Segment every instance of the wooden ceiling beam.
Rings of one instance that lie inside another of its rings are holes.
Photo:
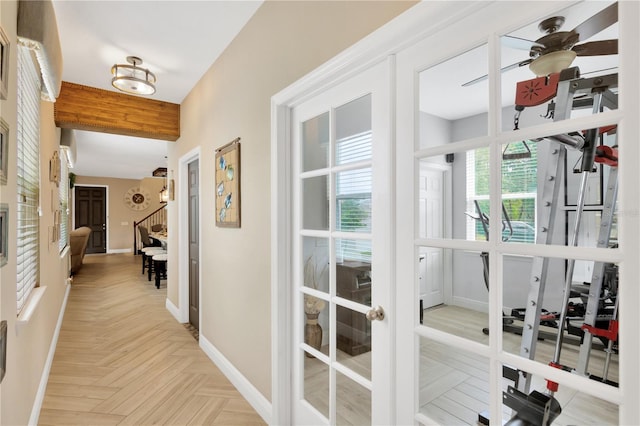
[[[61,93],[54,104],[54,121],[58,127],[156,139],[171,141],[176,141],[180,135],[180,105],[167,102],[154,100],[62,81]]]

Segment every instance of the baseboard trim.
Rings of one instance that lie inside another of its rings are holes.
[[[452,305],[461,307],[481,312],[488,313],[489,309],[487,302],[482,302],[475,300],[458,296],[454,296],[452,301]]]
[[[52,338],[47,358],[43,370],[39,386],[36,394],[29,421],[29,426],[35,426],[38,424],[39,416],[45,395],[46,389],[51,368],[54,357],[58,339],[63,320],[69,293],[71,287],[69,280],[65,280],[66,288],[55,329]]]
[[[133,249],[129,248],[127,249],[109,249],[107,250],[107,254],[126,253],[131,253]]]
[[[267,424],[270,424],[272,413],[272,405],[251,383],[236,367],[201,334],[199,335],[199,344],[201,348],[205,353],[238,390],[247,401],[257,412]]]
[[[185,323],[188,322],[188,318],[183,318],[181,314],[181,310],[167,298],[165,302],[165,306],[167,310],[171,313],[176,320],[181,323]]]

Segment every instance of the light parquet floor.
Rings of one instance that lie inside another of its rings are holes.
[[[266,424],[234,387],[201,350],[197,342],[182,324],[178,323],[165,308],[166,286],[159,290],[140,273],[140,257],[127,254],[85,256],[84,265],[73,281],[39,419],[39,425],[141,425],[154,424],[177,425],[261,425]]]
[[[489,360],[476,354],[454,349],[434,341],[422,338],[420,357],[420,401],[421,411],[440,424],[447,425],[477,425],[478,413],[488,409],[490,401],[489,376]],[[565,386],[561,386],[555,396],[562,408],[562,412],[555,420],[553,424],[559,426],[586,425],[601,426],[618,424],[618,409],[616,405]],[[425,311],[425,325],[488,345],[489,337],[481,331],[488,323],[487,314],[459,307],[442,305]],[[555,341],[538,341],[535,360],[546,364],[554,357]],[[601,348],[594,347],[591,354],[589,371],[593,374],[602,373],[605,355]],[[503,335],[503,347],[505,351],[518,354],[522,337],[506,331]],[[577,366],[578,346],[566,344],[563,346],[561,362],[568,366]],[[618,369],[618,358],[615,354],[612,359],[609,379],[617,382],[619,378]],[[534,375],[531,389],[545,391],[545,380],[541,377]],[[510,419],[513,413],[507,406],[503,406],[503,424]],[[502,382],[504,390],[513,383],[505,379]]]

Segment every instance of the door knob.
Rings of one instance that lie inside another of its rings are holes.
[[[376,320],[381,321],[383,320],[385,316],[385,312],[381,306],[376,306],[368,311],[366,314],[366,318],[370,321],[372,321]]]

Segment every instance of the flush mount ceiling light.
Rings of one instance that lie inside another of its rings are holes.
[[[112,85],[116,88],[124,92],[139,95],[151,95],[155,93],[155,88],[156,78],[154,74],[147,69],[138,67],[143,63],[141,58],[134,56],[129,56],[125,59],[132,65],[124,64],[116,64],[110,69],[113,76],[112,81]]]

